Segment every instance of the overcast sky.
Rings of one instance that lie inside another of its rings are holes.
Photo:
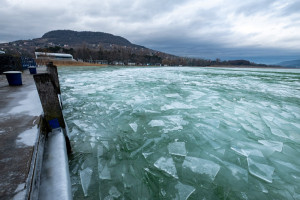
[[[87,0],[0,0],[0,43],[23,39],[31,39],[39,37],[50,30],[65,29],[80,31],[98,31],[110,33],[124,37],[133,43],[141,45],[157,50],[178,55],[213,59],[217,58],[226,59],[249,59],[256,62],[275,63],[283,60],[300,59],[300,0],[122,0]]]

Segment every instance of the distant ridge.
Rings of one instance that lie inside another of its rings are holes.
[[[278,63],[278,65],[285,67],[287,67],[300,68],[300,60],[293,60],[289,61],[286,61]]]
[[[50,42],[57,44],[67,44],[71,46],[75,45],[84,44],[84,43],[89,44],[97,44],[101,43],[106,44],[113,44],[121,46],[136,47],[141,47],[141,46],[133,44],[126,39],[120,36],[116,36],[108,33],[101,32],[81,31],[81,32],[69,30],[56,30],[45,33],[42,37],[42,39],[46,39],[49,43]]]

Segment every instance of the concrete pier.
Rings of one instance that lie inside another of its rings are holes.
[[[69,145],[67,135],[67,131],[64,127],[64,122],[61,118],[61,129],[54,131],[49,129],[48,119],[41,103],[39,93],[33,77],[26,69],[22,74],[23,85],[19,86],[9,86],[5,76],[0,76],[0,167],[0,199],[16,199],[24,200],[47,199],[72,199],[70,188],[70,181],[68,165],[67,149]],[[52,84],[52,89],[56,100],[55,105],[59,105],[56,89]],[[47,73],[46,67],[42,68],[37,68],[38,74],[42,74]]]
[[[37,148],[39,137],[39,130],[38,126],[40,121],[40,116],[42,113],[42,108],[32,75],[29,74],[29,71],[25,71],[22,75],[23,81],[23,86],[9,86],[5,76],[3,75],[0,76],[0,150],[0,199],[27,199],[32,182],[33,169],[30,167],[34,164],[36,155],[33,154]]]

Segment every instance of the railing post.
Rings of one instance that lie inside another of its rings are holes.
[[[60,90],[60,86],[58,77],[57,66],[53,65],[53,62],[49,62],[47,65],[47,71],[50,75],[54,82],[55,87],[57,92],[57,94],[61,94]]]
[[[54,124],[56,120],[58,122],[60,127],[65,128],[65,125],[63,116],[58,97],[56,88],[54,85],[53,80],[50,74],[46,73],[41,73],[43,74],[37,74],[33,76],[36,84],[37,89],[40,99],[44,113],[45,118],[48,123],[54,122]]]

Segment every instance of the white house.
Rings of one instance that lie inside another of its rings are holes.
[[[44,59],[59,60],[70,60],[70,61],[74,60],[72,55],[71,54],[57,53],[53,53],[39,52],[35,52],[36,59]]]

